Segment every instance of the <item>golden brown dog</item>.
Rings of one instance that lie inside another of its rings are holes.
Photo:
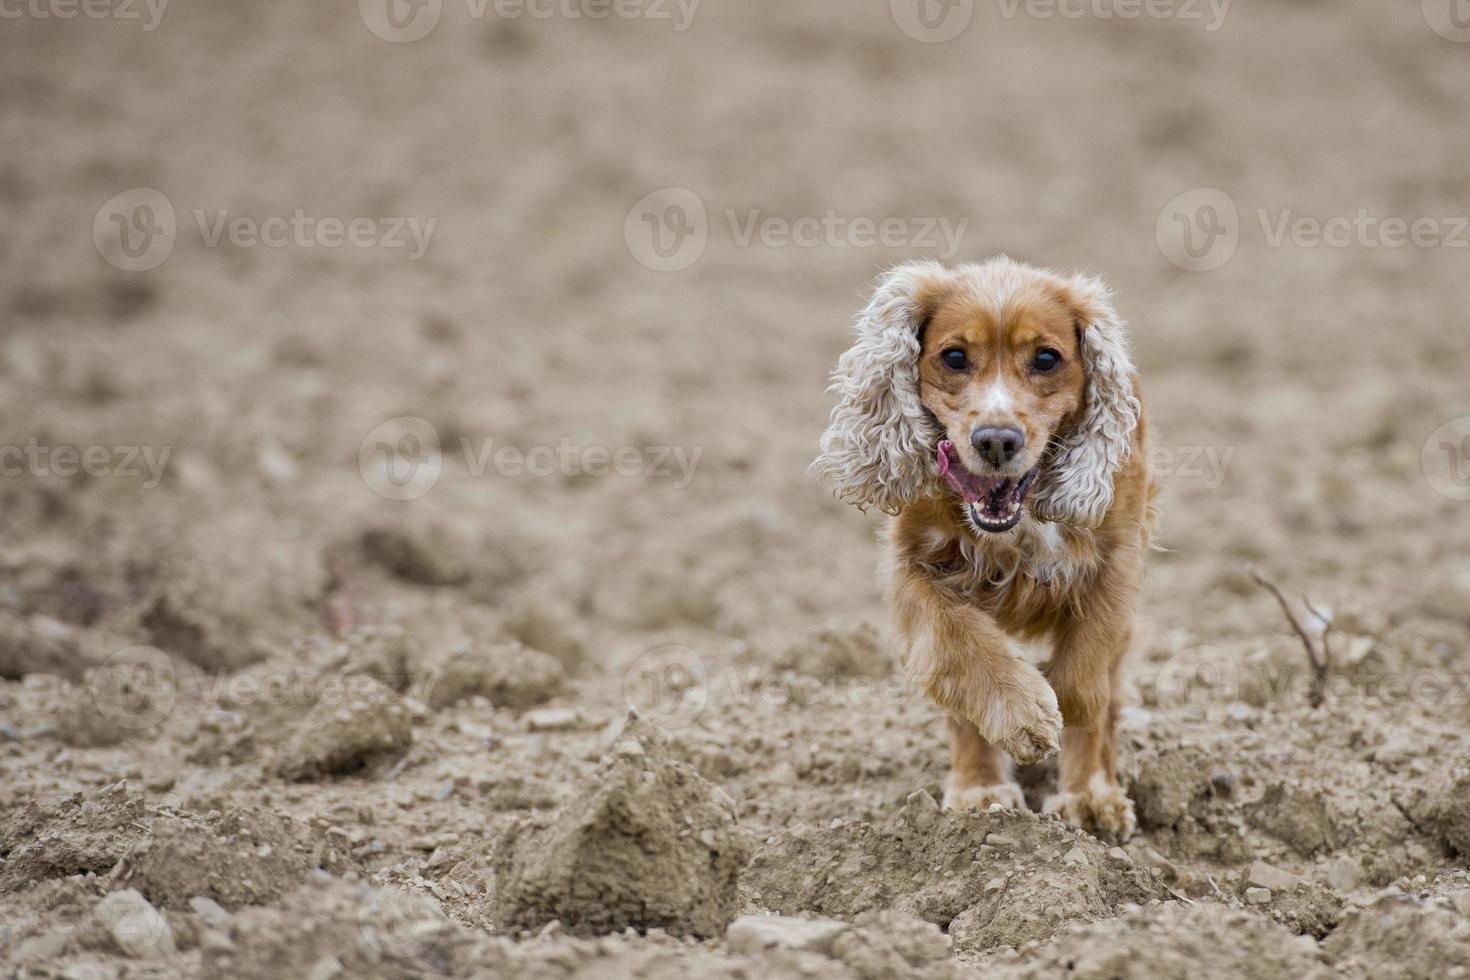
[[[1098,279],[1061,276],[1001,258],[951,270],[931,261],[904,265],[886,274],[856,324],[856,343],[839,359],[831,389],[840,396],[815,465],[844,499],[894,515],[889,536],[891,591],[908,675],[947,712],[953,754],[945,792],[946,807],[1025,806],[1006,757],[1034,763],[1060,748],[1058,792],[1044,806],[1070,822],[1122,839],[1134,830],[1133,806],[1116,782],[1114,744],[1121,667],[1130,642],[1133,601],[1142,575],[1154,488],[1147,469],[1140,395],[1123,325]],[[1044,673],[1021,656],[1016,640],[1049,639],[1052,655]]]

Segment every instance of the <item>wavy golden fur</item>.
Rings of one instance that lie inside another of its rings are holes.
[[[1146,468],[1144,415],[1125,328],[1101,282],[1086,276],[1064,276],[1002,258],[949,270],[933,261],[908,264],[886,273],[855,325],[856,340],[838,361],[831,390],[839,397],[814,467],[833,483],[840,498],[892,514],[887,565],[907,674],[947,712],[953,746],[945,806],[1025,805],[1006,757],[1033,763],[1060,749],[1058,792],[1044,804],[1071,822],[1122,840],[1134,830],[1133,806],[1116,782],[1114,740],[1121,670],[1131,637],[1134,598],[1143,573],[1154,488]],[[1018,640],[1049,639],[1052,655],[1044,673],[1020,655]]]

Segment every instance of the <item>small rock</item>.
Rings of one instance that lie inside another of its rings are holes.
[[[228,929],[231,919],[231,914],[216,901],[206,896],[194,896],[189,899],[190,907],[206,926],[218,929]]]
[[[1463,917],[1470,918],[1470,889],[1460,889],[1449,894],[1449,897],[1457,912]]]
[[[132,888],[111,893],[102,899],[94,910],[95,917],[104,925],[120,952],[132,958],[147,958],[174,954],[177,950],[170,926],[164,916],[137,891]]]
[[[934,924],[912,915],[886,909],[862,912],[853,920],[853,928],[839,934],[833,944],[832,956],[846,964],[867,980],[886,980],[904,977],[943,977],[951,975],[943,971],[933,972],[927,967],[949,959],[952,947],[951,939]]]
[[[1362,871],[1358,861],[1354,858],[1347,856],[1338,858],[1332,865],[1328,872],[1327,879],[1328,885],[1336,892],[1343,893],[1352,891],[1358,884],[1362,876]]]
[[[905,801],[909,804],[916,805],[919,809],[937,811],[941,808],[938,803],[932,795],[926,790],[919,790],[909,795]]]
[[[812,951],[830,955],[834,940],[850,927],[847,923],[833,919],[809,919],[779,915],[775,916],[743,916],[732,922],[726,933],[726,941],[731,952],[748,955],[772,948]]]
[[[333,980],[343,974],[344,968],[341,962],[334,956],[326,956],[314,963],[307,976],[307,980]]]
[[[1259,905],[1268,904],[1272,898],[1272,893],[1268,888],[1254,887],[1246,889],[1245,896],[1245,900],[1248,904]]]
[[[532,732],[551,732],[575,730],[584,726],[584,721],[579,711],[572,708],[547,708],[529,711],[525,716],[528,729]]]
[[[61,956],[67,944],[69,933],[63,929],[53,929],[39,935],[28,938],[20,943],[15,949],[15,957],[17,961],[53,960]]]
[[[1258,860],[1251,865],[1247,879],[1247,884],[1278,891],[1289,891],[1306,881],[1302,878],[1277,868],[1263,861]]]

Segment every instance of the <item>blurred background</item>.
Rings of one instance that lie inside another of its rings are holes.
[[[1384,670],[1460,677],[1470,628],[1470,397],[1467,393],[1470,35],[1450,0],[1400,4],[1183,0],[1146,7],[1104,0],[627,0],[370,0],[329,2],[0,2],[0,617],[6,783],[21,797],[176,769],[175,799],[271,799],[251,753],[270,747],[268,725],[247,719],[256,741],[174,768],[198,718],[142,740],[88,729],[87,672],[120,650],[144,646],[210,676],[334,661],[336,645],[367,630],[409,635],[426,664],[464,645],[516,640],[555,657],[566,679],[555,703],[597,722],[620,712],[629,669],[667,643],[692,651],[713,675],[730,665],[766,670],[821,630],[883,632],[875,517],[839,505],[807,471],[830,406],[825,379],[878,272],[910,257],[974,262],[997,254],[1105,277],[1131,325],[1164,492],[1162,537],[1144,592],[1138,658],[1145,673],[1202,644],[1241,657],[1300,658],[1277,607],[1246,575],[1252,563],[1338,612],[1337,627]],[[787,732],[749,751],[779,760],[814,740],[841,757],[890,757],[873,812],[944,772],[937,714],[904,707],[921,738],[878,749],[861,733],[870,709],[835,708],[823,720],[714,699],[699,729]],[[853,793],[778,772],[747,812],[759,830],[851,811]],[[1466,720],[1464,701],[1362,709],[1405,738]],[[425,786],[467,761],[422,747]],[[530,797],[555,801],[568,784],[553,766]],[[306,812],[327,798],[291,791],[276,803]],[[522,733],[520,715],[491,713],[493,727]],[[1252,731],[1262,705],[1230,721]],[[862,639],[887,664],[886,640]]]
[[[368,522],[428,515],[454,524],[456,545],[518,570],[501,589],[573,607],[603,630],[662,618],[642,605],[688,602],[721,637],[833,614],[876,614],[869,522],[835,505],[805,471],[828,410],[824,379],[877,272],[911,256],[973,261],[997,254],[1106,277],[1132,327],[1164,469],[1234,452],[1223,472],[1171,479],[1164,538],[1173,548],[1154,584],[1202,594],[1236,557],[1273,558],[1343,582],[1390,588],[1449,559],[1467,522],[1422,476],[1420,452],[1436,427],[1464,414],[1466,251],[1463,113],[1469,48],[1436,33],[1431,6],[1178,3],[1167,16],[1123,16],[1129,6],[942,3],[636,3],[602,18],[574,3],[166,4],[100,7],[68,19],[38,0],[4,22],[3,295],[4,445],[170,447],[159,484],[25,472],[3,481],[5,540],[17,576],[36,574],[25,554],[116,579],[116,565],[184,538],[249,570],[280,560],[298,574],[326,544]],[[701,449],[692,479],[610,475],[470,473],[460,440],[496,445]],[[367,433],[400,416],[429,421],[446,456],[435,487],[405,506],[366,488],[356,462]],[[1443,245],[1325,244],[1331,219],[1429,219]]]

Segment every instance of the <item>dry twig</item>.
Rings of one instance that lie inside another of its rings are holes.
[[[1303,595],[1302,602],[1306,610],[1322,624],[1319,636],[1315,636],[1303,624],[1291,604],[1278,586],[1255,570],[1251,569],[1252,579],[1275,597],[1288,621],[1301,640],[1306,650],[1313,673],[1310,701],[1313,708],[1320,707],[1325,699],[1326,682],[1332,663],[1329,636],[1332,624],[1330,615],[1318,609],[1307,596]]]

